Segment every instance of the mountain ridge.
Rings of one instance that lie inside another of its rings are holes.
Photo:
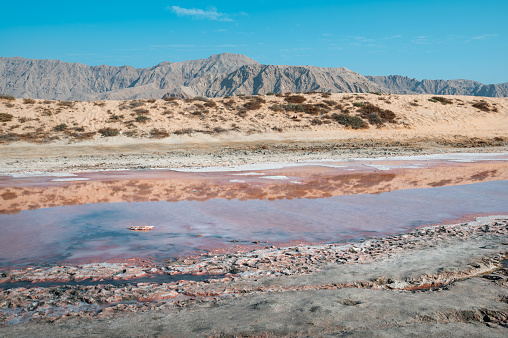
[[[28,98],[89,101],[107,99],[111,100],[161,98],[166,96],[185,97],[203,96],[212,97],[242,94],[265,94],[269,92],[299,92],[318,91],[352,93],[378,92],[407,94],[465,95],[499,97],[508,97],[508,83],[486,85],[472,80],[419,80],[405,76],[396,75],[382,76],[365,76],[343,67],[329,68],[310,66],[264,65],[242,54],[222,53],[204,59],[176,62],[164,61],[151,67],[143,68],[136,68],[126,65],[118,67],[105,65],[91,66],[80,63],[69,63],[58,60],[30,59],[19,57],[0,57],[0,94],[23,98]]]

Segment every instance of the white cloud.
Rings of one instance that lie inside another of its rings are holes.
[[[232,22],[233,20],[228,15],[224,13],[218,12],[216,8],[211,8],[207,10],[200,9],[196,8],[183,8],[179,6],[168,6],[167,9],[179,16],[190,16],[197,19],[205,19],[215,21],[225,21]]]
[[[499,36],[499,34],[483,34],[481,35],[472,37],[473,40],[482,40],[486,39],[495,38]]]

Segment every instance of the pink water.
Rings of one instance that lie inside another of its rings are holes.
[[[380,236],[402,232],[420,225],[438,223],[472,214],[508,214],[508,184],[506,162],[472,163],[437,163],[421,165],[417,168],[378,169],[355,162],[339,167],[295,167],[284,169],[258,171],[264,175],[238,175],[234,173],[192,174],[167,171],[82,174],[77,175],[90,180],[81,182],[56,182],[51,178],[0,178],[0,196],[9,197],[1,202],[5,212],[0,215],[0,267],[31,264],[40,265],[61,262],[85,262],[101,260],[118,260],[148,256],[163,260],[186,256],[217,249],[232,249],[236,246],[280,245],[292,242],[333,242]],[[127,230],[132,225],[154,225],[154,231],[140,233]],[[134,187],[116,198],[112,195],[118,185]],[[83,199],[71,199],[69,191],[79,191]],[[41,204],[34,208],[33,200],[40,200]],[[139,198],[133,198],[134,192],[139,192]],[[103,202],[85,203],[95,199]]]

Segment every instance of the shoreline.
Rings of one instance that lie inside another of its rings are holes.
[[[232,147],[221,147],[178,149],[172,149],[165,151],[163,147],[156,151],[152,149],[147,150],[142,147],[134,149],[126,149],[115,147],[103,149],[81,146],[77,149],[64,146],[46,145],[46,150],[42,153],[39,145],[32,145],[24,146],[20,149],[15,147],[0,147],[0,176],[9,176],[18,174],[37,175],[48,173],[59,173],[113,170],[145,170],[149,169],[184,170],[195,168],[208,168],[219,167],[228,168],[249,165],[271,163],[303,163],[317,161],[335,161],[361,159],[370,160],[374,158],[388,158],[404,156],[420,156],[442,154],[478,154],[486,153],[496,154],[508,154],[508,146],[482,147],[474,147],[470,148],[438,146],[434,144],[417,144],[409,146],[377,145],[368,144],[314,143],[301,142],[290,145],[255,145]]]

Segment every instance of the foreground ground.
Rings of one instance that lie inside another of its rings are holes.
[[[507,250],[508,219],[506,215],[481,218],[474,222],[425,228],[406,234],[342,245],[301,246],[286,248],[269,248],[252,252],[213,256],[197,261],[176,262],[167,266],[138,266],[138,274],[164,269],[173,273],[228,273],[218,279],[201,281],[184,281],[160,284],[150,283],[110,286],[64,286],[44,288],[15,288],[1,292],[4,324],[20,318],[35,318],[31,321],[0,328],[0,334],[8,337],[41,335],[72,336],[96,335],[107,336],[303,336],[311,335],[394,336],[505,337],[508,329],[508,270],[506,266]],[[81,272],[68,267],[35,271],[13,271],[4,276],[11,279],[20,277],[36,279],[43,275],[56,279]],[[87,274],[105,277],[120,266],[99,264],[87,267]]]

